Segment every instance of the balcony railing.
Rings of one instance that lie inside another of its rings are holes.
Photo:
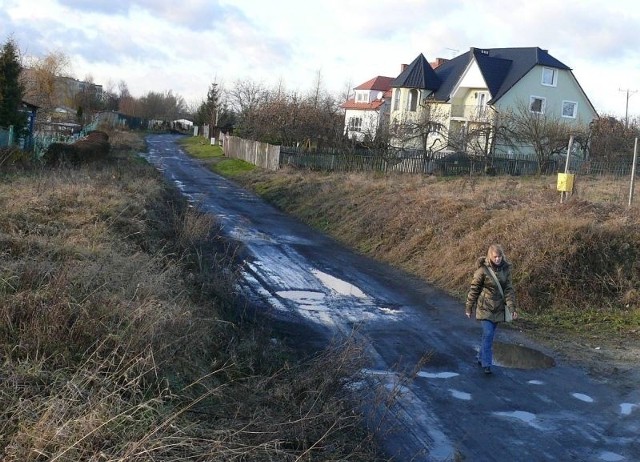
[[[466,105],[452,105],[451,110],[451,118],[457,118],[467,120],[469,121],[486,122],[490,121],[491,115],[491,110],[488,106]]]

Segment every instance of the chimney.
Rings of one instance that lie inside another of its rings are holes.
[[[435,58],[437,59],[433,62],[431,62],[429,63],[433,69],[435,69],[441,65],[448,61],[448,59],[444,58]]]
[[[407,69],[408,65],[409,64],[401,64],[401,72],[405,71]]]

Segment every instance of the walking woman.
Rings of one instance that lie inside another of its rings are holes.
[[[478,362],[486,374],[491,374],[491,368],[493,357],[493,342],[497,324],[517,318],[515,295],[512,283],[511,266],[505,257],[503,249],[499,244],[492,244],[488,249],[486,257],[480,257],[477,261],[477,268],[474,273],[465,306],[466,315],[470,318],[475,308],[476,319],[480,321],[482,326],[482,338],[478,358]]]

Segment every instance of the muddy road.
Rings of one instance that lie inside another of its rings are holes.
[[[492,375],[484,375],[474,360],[480,337],[480,325],[465,317],[462,303],[416,279],[350,251],[328,237],[287,216],[249,192],[208,170],[183,152],[172,135],[154,135],[147,138],[149,151],[144,156],[193,203],[217,217],[226,236],[241,242],[247,254],[241,289],[274,320],[313,333],[319,338],[327,339],[355,332],[369,354],[371,366],[365,372],[369,385],[381,384],[394,392],[394,401],[378,431],[382,445],[394,461],[636,461],[640,460],[640,388],[625,388],[604,380],[597,380],[578,367],[563,362],[513,329],[499,328],[496,338],[496,366]],[[426,353],[430,357],[410,381],[402,371],[411,371]],[[384,409],[371,406],[372,423]]]

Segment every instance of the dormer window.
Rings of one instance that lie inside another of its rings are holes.
[[[357,92],[356,95],[356,102],[367,103],[368,101],[368,93],[364,92]]]
[[[542,85],[547,86],[557,86],[557,81],[558,73],[557,69],[545,67],[543,67],[542,74]]]

